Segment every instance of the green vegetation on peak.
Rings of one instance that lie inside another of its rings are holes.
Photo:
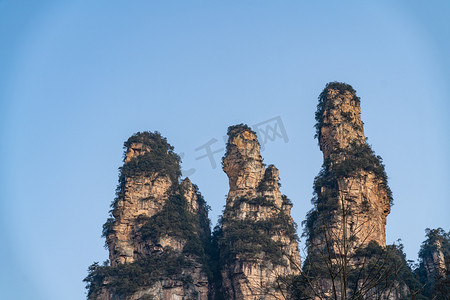
[[[158,172],[161,175],[167,175],[171,178],[173,182],[177,182],[181,174],[180,164],[181,160],[180,156],[174,152],[174,147],[169,144],[166,138],[161,136],[159,132],[155,131],[154,133],[150,132],[139,132],[130,137],[124,144],[125,154],[128,148],[134,143],[141,143],[149,147],[150,151],[146,152],[142,155],[133,158],[129,161],[119,168],[120,172],[120,179],[124,179],[125,177],[144,176],[148,176]]]
[[[171,150],[175,149],[168,143],[166,138],[162,136],[160,132],[157,131],[153,132],[147,131],[143,131],[145,132],[138,132],[129,137],[127,141],[124,142],[124,148],[125,150],[129,148],[133,143],[141,143],[148,146],[152,147],[160,145],[162,145],[168,149]]]
[[[353,94],[356,94],[356,90],[349,84],[342,82],[335,81],[327,83],[319,98],[320,98],[324,99],[327,95],[328,90],[334,89],[332,90],[337,90],[342,94],[346,93],[344,92],[349,92]]]
[[[450,230],[448,233],[441,228],[434,229],[426,228],[425,232],[426,234],[426,240],[422,244],[419,253],[419,257],[422,261],[426,256],[432,256],[433,252],[437,251],[437,243],[441,244],[441,251],[443,251],[444,256],[449,256],[450,260]]]
[[[116,190],[116,196],[111,205],[112,210],[111,211],[113,214],[119,200],[124,198],[124,193],[126,178],[142,176],[150,176],[157,174],[160,176],[169,176],[173,184],[176,186],[181,175],[181,166],[180,168],[181,159],[179,155],[174,152],[174,147],[169,144],[166,138],[162,136],[158,131],[152,132],[145,131],[147,132],[139,132],[130,137],[124,144],[124,161],[127,150],[134,143],[141,143],[149,147],[149,151],[145,152],[141,155],[134,157],[129,161],[124,163],[123,167],[119,167],[119,181]],[[104,227],[109,228],[106,223]]]
[[[360,98],[356,96],[356,92],[351,85],[342,82],[338,82],[334,81],[336,82],[331,82],[327,83],[325,87],[318,97],[318,101],[317,108],[315,113],[315,117],[316,123],[314,126],[316,130],[315,137],[320,140],[321,134],[321,129],[323,125],[323,117],[326,107],[332,108],[329,103],[328,92],[331,89],[339,91],[339,94],[344,94],[349,91],[353,96],[353,101],[354,99],[358,105],[360,102]]]
[[[229,137],[231,139],[240,133],[244,131],[248,131],[256,135],[256,131],[255,133],[247,124],[240,123],[242,124],[233,125],[228,127],[227,134]]]

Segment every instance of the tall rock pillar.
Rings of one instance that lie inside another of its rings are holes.
[[[222,284],[226,299],[281,299],[284,292],[282,277],[300,274],[300,262],[295,225],[290,215],[292,204],[288,198],[280,193],[279,186],[279,171],[275,166],[271,165],[265,168],[260,152],[260,147],[255,132],[245,125],[229,126],[228,133],[229,138],[226,153],[223,159],[223,169],[228,176],[230,189],[226,201],[226,206],[222,220],[222,235],[219,239],[221,262]]]
[[[387,178],[381,158],[375,154],[366,142],[361,117],[360,100],[351,86],[343,83],[333,82],[328,84],[320,95],[316,113],[316,134],[324,160],[322,170],[315,180],[314,187],[314,208],[308,215],[306,225],[309,241],[312,247],[327,243],[327,240],[346,241],[350,250],[373,241],[384,247],[386,243],[385,230],[386,218],[390,211],[390,205],[392,198],[391,192],[387,184]]]
[[[180,159],[166,139],[157,132],[136,133],[125,142],[124,164],[120,169],[119,183],[116,198],[112,204],[111,216],[103,227],[103,232],[109,251],[110,263],[103,266],[95,264],[90,267],[90,273],[85,280],[88,284],[88,298],[99,300],[188,299],[207,300],[209,293],[205,251],[210,239],[210,230],[206,204],[196,186],[187,178],[180,182]]]

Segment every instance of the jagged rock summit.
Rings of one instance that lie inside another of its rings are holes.
[[[260,147],[256,134],[248,126],[241,124],[229,127],[228,132],[229,138],[223,162],[223,169],[228,176],[230,189],[227,198],[225,210],[221,222],[222,226],[219,241],[222,282],[225,299],[281,299],[286,291],[280,278],[300,274],[300,261],[295,224],[290,215],[292,204],[288,198],[280,193],[279,172],[275,166],[271,165],[266,168],[260,153]]]

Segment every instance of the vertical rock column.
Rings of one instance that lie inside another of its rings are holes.
[[[112,212],[113,216],[110,220],[110,230],[105,233],[110,257],[111,267],[120,264],[133,262],[147,253],[142,252],[142,247],[137,246],[143,242],[137,239],[138,235],[139,227],[137,220],[139,216],[151,217],[161,210],[169,196],[169,190],[173,183],[170,176],[156,172],[139,172],[139,174],[125,174],[121,177],[118,189],[120,190],[114,203]],[[125,165],[139,162],[140,158],[151,151],[150,145],[146,145],[142,143],[131,143],[129,147],[126,149],[124,161]]]
[[[279,186],[279,170],[272,165],[265,168],[260,152],[260,147],[255,132],[245,125],[229,126],[228,133],[229,137],[226,154],[223,159],[223,169],[228,176],[230,189],[227,197],[226,206],[222,220],[222,235],[219,240],[222,268],[222,284],[226,299],[281,299],[284,292],[283,277],[300,274],[300,263],[295,226],[290,214],[292,205],[289,199],[280,193]]]
[[[89,299],[106,300],[114,299],[123,300],[152,299],[190,299],[207,300],[209,293],[205,262],[205,250],[210,239],[210,230],[206,204],[196,187],[188,178],[180,182],[180,159],[171,146],[159,133],[144,132],[135,134],[125,142],[124,164],[120,169],[119,184],[117,190],[117,196],[112,205],[111,216],[105,224],[103,232],[109,249],[110,265],[91,267],[91,271],[87,279],[89,290],[88,295]]]
[[[315,207],[313,211],[309,213],[307,223],[309,234],[309,242],[313,245],[324,244],[324,223],[328,230],[327,235],[338,241],[346,240],[355,246],[368,244],[371,240],[385,247],[385,232],[386,218],[390,211],[391,192],[387,184],[387,178],[381,158],[375,154],[366,142],[361,117],[360,100],[351,86],[343,83],[332,82],[328,84],[320,95],[316,115],[316,127],[320,148],[323,153],[324,161],[322,171],[316,178],[314,188],[315,196],[314,201]]]

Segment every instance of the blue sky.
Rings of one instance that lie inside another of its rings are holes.
[[[268,141],[262,154],[267,164],[275,164],[280,170],[282,190],[294,202],[293,217],[299,225],[311,207],[312,183],[322,164],[322,155],[314,138],[314,114],[318,95],[328,81],[343,81],[352,85],[360,96],[365,132],[376,153],[384,158],[395,202],[387,222],[387,238],[389,243],[402,239],[409,259],[416,259],[426,227],[450,229],[449,121],[450,41],[449,1],[380,1],[373,3],[358,1],[206,1],[53,1],[1,0],[0,5],[0,120],[1,147],[0,226],[2,231],[0,286],[3,299],[85,299],[85,292],[82,280],[90,263],[108,258],[100,234],[114,194],[124,141],[136,131],[159,130],[183,157],[183,169],[198,186],[212,208],[210,216],[214,224],[225,202],[229,182],[220,167],[221,152],[215,154],[216,169],[203,154],[201,146],[215,139],[212,150],[223,149],[227,126],[238,123],[257,124],[279,117],[286,131],[287,141],[279,137]]]

